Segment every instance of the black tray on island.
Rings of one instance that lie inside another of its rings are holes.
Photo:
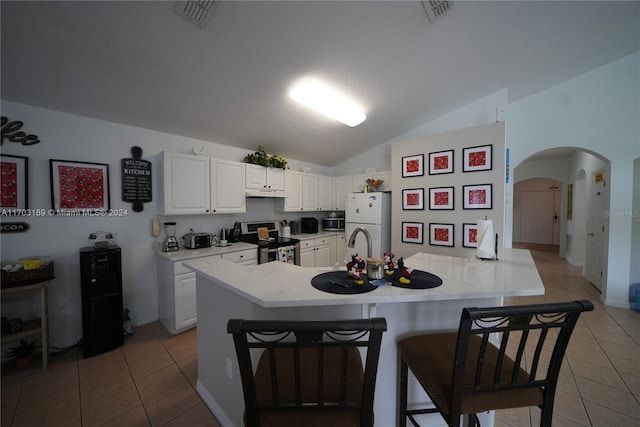
[[[331,271],[319,274],[312,278],[311,283],[313,287],[325,292],[337,294],[357,294],[369,292],[378,288],[378,286],[372,285],[364,273],[361,277],[365,284],[359,285],[355,284],[353,278],[349,277],[345,270],[339,271]],[[443,283],[441,278],[431,273],[419,270],[413,270],[411,274],[411,281],[408,285],[400,283],[399,280],[402,276],[399,269],[394,269],[391,275],[386,274],[386,269],[383,278],[389,281],[392,286],[408,289],[428,289],[438,287]]]
[[[362,279],[365,282],[361,285],[354,284],[354,279],[347,275],[346,271],[342,270],[340,271],[331,271],[319,274],[312,278],[311,285],[315,288],[325,292],[337,294],[359,294],[369,292],[378,288],[370,283],[363,272]],[[336,282],[340,284],[331,283],[329,282]]]

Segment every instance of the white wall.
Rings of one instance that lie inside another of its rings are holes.
[[[507,146],[511,148],[511,160],[514,167],[531,155],[542,150],[565,146],[581,148],[601,155],[610,162],[610,211],[632,211],[633,171],[633,161],[640,153],[640,133],[638,122],[640,111],[640,51],[633,54],[519,101],[509,104],[509,123],[507,135]],[[630,280],[631,216],[611,218],[607,232],[608,250],[605,256],[603,301],[607,304],[627,308],[628,290]]]
[[[49,159],[84,161],[109,164],[109,172],[111,208],[129,210],[126,216],[108,218],[82,217],[36,217],[2,218],[2,222],[25,221],[32,227],[25,233],[1,234],[1,263],[16,262],[19,258],[36,255],[50,255],[55,261],[55,280],[51,282],[49,294],[50,339],[51,346],[62,347],[75,343],[82,335],[79,260],[79,248],[89,246],[88,236],[92,231],[107,230],[115,234],[115,243],[122,247],[123,261],[124,306],[130,309],[134,325],[144,324],[158,319],[157,303],[156,262],[152,248],[154,240],[151,234],[151,219],[157,217],[158,182],[156,154],[164,150],[191,153],[192,147],[207,147],[207,156],[239,161],[250,151],[218,144],[53,111],[2,101],[2,115],[10,119],[24,121],[23,131],[40,136],[41,143],[30,146],[7,142],[2,146],[2,153],[29,157],[29,208],[51,208],[50,195]],[[177,235],[181,236],[191,229],[218,234],[222,227],[231,227],[235,221],[298,219],[302,214],[274,212],[274,199],[247,199],[247,214],[233,215],[203,215],[160,217],[161,221],[170,220],[177,222]],[[152,161],[153,181],[153,202],[146,203],[142,212],[136,213],[131,210],[131,204],[122,202],[120,159],[131,157],[130,149],[133,145],[143,148],[143,158]],[[3,315],[36,315],[27,312],[28,301],[3,305]],[[330,169],[322,166],[290,160],[291,169],[309,168],[315,173],[330,174]]]
[[[474,257],[476,249],[463,247],[463,223],[474,224],[479,220],[487,218],[493,221],[495,232],[501,235],[504,217],[504,140],[505,130],[504,123],[495,123],[487,125],[478,126],[430,135],[394,141],[392,152],[393,164],[402,164],[402,157],[424,154],[424,176],[402,178],[402,168],[394,168],[392,172],[392,249],[396,257],[408,257],[418,252],[464,257]],[[463,173],[463,148],[492,144],[492,170]],[[464,209],[463,202],[464,185],[482,185],[492,184],[492,203],[490,209]],[[453,173],[429,175],[429,153],[453,149]],[[429,210],[429,188],[453,187],[454,210]],[[430,244],[430,223],[453,224],[453,246],[438,246]],[[424,188],[424,210],[403,210],[402,189]],[[423,244],[402,242],[402,222],[417,222],[423,224]],[[503,246],[500,240],[498,244],[498,258]]]

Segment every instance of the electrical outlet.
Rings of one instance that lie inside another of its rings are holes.
[[[226,374],[231,380],[232,378],[232,371],[233,365],[231,360],[227,357],[226,360]]]

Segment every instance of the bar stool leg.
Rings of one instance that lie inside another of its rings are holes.
[[[399,356],[399,370],[400,376],[398,400],[398,414],[397,427],[406,427],[407,412],[408,388],[408,367],[401,356]]]

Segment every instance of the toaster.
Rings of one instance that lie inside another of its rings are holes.
[[[182,238],[182,245],[186,248],[193,249],[206,248],[212,246],[212,238],[211,234],[207,233],[200,233],[192,232],[185,234]]]

